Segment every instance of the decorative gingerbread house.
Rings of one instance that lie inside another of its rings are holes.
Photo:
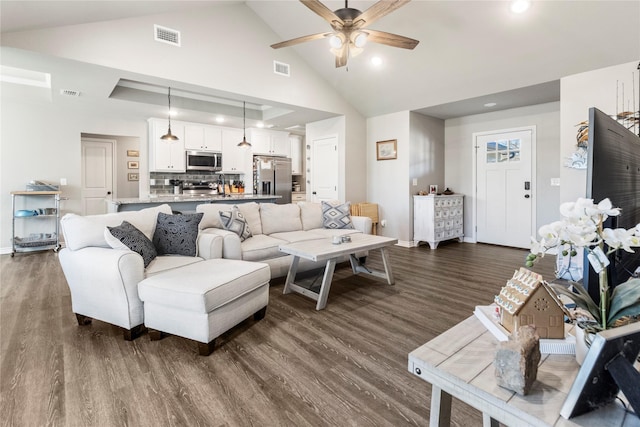
[[[564,305],[547,283],[543,280],[542,276],[525,268],[516,271],[513,276],[501,290],[499,295],[495,296],[495,302],[500,308],[500,321],[503,327],[512,333],[522,325],[534,325],[540,338],[556,338],[561,339],[565,337],[564,316],[569,314]]]

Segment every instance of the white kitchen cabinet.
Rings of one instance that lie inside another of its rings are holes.
[[[291,155],[292,175],[303,175],[303,165],[302,158],[303,160],[302,143],[302,137],[298,135],[291,135],[289,138],[291,150]]]
[[[243,174],[252,175],[252,153],[250,149],[238,147],[238,143],[243,139],[243,131],[236,129],[222,129],[222,166],[223,172],[228,173]],[[252,181],[252,179],[245,179],[245,181]]]
[[[464,237],[463,228],[463,195],[442,195],[414,196],[414,242],[417,246],[420,241],[429,243],[432,250],[437,248],[439,242],[446,240],[457,238],[462,242]]]
[[[166,134],[168,127],[167,121],[156,119],[149,119],[149,129],[150,133],[149,140],[149,169],[153,172],[186,172],[186,164],[184,138],[184,124],[178,123],[172,123],[172,134],[180,139],[176,141],[167,141],[160,139],[162,135]]]
[[[184,129],[184,144],[186,150],[209,151],[222,152],[222,128],[213,126],[192,124],[185,124]]]
[[[254,155],[266,155],[290,157],[291,149],[288,132],[267,130],[268,129],[258,129],[252,128],[247,130],[248,134],[248,140],[252,145],[251,150]]]

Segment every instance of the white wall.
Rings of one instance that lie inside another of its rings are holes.
[[[397,238],[401,245],[408,246],[411,239],[409,176],[411,157],[410,130],[410,115],[409,111],[405,111],[367,119],[367,145],[366,149],[367,167],[367,200],[357,200],[378,204],[379,219],[387,222],[386,227],[378,226],[378,234],[385,236]],[[397,159],[387,160],[376,160],[376,141],[397,140]]]
[[[561,202],[573,201],[586,195],[586,170],[573,169],[563,166],[566,160],[576,149],[576,142],[577,124],[583,121],[588,121],[588,109],[594,106],[607,114],[612,115],[624,111],[637,111],[640,100],[638,76],[638,61],[628,63],[570,76],[561,79],[561,153],[560,161],[561,165],[561,185],[560,198]],[[635,106],[630,105],[635,99]],[[624,98],[622,90],[624,85]]]
[[[514,128],[526,126],[536,126],[537,143],[536,148],[537,165],[536,186],[536,229],[541,225],[557,219],[557,211],[559,204],[559,187],[551,185],[551,178],[556,178],[560,176],[558,159],[560,155],[560,105],[556,102],[452,119],[445,121],[445,185],[455,192],[465,194],[464,232],[466,241],[476,241],[475,230],[473,226],[473,211],[475,207],[472,170],[473,170],[473,133]]]
[[[81,177],[80,172],[81,146],[81,133],[126,136],[141,141],[140,151],[142,156],[146,156],[147,136],[147,126],[143,117],[136,117],[127,112],[118,112],[118,108],[111,110],[95,110],[87,111],[82,108],[65,107],[54,104],[22,102],[18,99],[3,96],[0,101],[1,114],[0,139],[0,231],[0,252],[7,254],[10,250],[12,233],[11,226],[11,204],[10,191],[25,189],[25,185],[31,180],[40,180],[53,183],[59,183],[61,178],[66,178],[69,184],[61,188],[63,197],[69,198],[61,204],[61,214],[70,212],[81,213],[80,194]],[[140,176],[147,174],[146,166],[141,165]]]
[[[2,45],[19,48],[154,77],[211,88],[231,93],[346,115],[359,114],[325,81],[317,76],[313,70],[290,49],[273,50],[267,40],[279,41],[279,37],[242,2],[231,2],[188,11],[30,31],[2,34]],[[152,40],[154,23],[181,31],[181,48]],[[291,64],[291,74],[288,78],[273,73],[273,59]]]
[[[445,145],[444,120],[434,118],[416,113],[410,113],[410,141],[411,151],[408,181],[410,197],[409,215],[410,233],[410,239],[414,246],[413,236],[414,232],[413,198],[420,191],[429,191],[429,185],[437,185],[439,193],[445,190]],[[417,179],[417,184],[413,185],[413,179]]]

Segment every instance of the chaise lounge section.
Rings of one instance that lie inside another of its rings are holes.
[[[134,226],[150,240],[154,236],[159,215],[166,215],[166,219],[172,217],[172,210],[167,204],[138,211],[86,216],[67,214],[61,220],[61,228],[64,236],[65,246],[59,253],[59,260],[71,292],[72,308],[80,325],[90,324],[92,318],[124,328],[124,339],[133,340],[144,331],[144,321],[143,304],[138,295],[138,284],[146,278],[154,276],[208,259],[222,258],[222,238],[213,234],[198,234],[196,247],[192,256],[174,254],[157,256],[151,260],[144,259],[142,255],[116,242],[106,233],[107,227],[119,227],[125,221]]]

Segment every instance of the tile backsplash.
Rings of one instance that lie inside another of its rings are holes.
[[[176,179],[184,182],[191,181],[197,181],[216,182],[222,178],[221,174],[204,172],[196,173],[173,173],[151,172],[150,175],[150,195],[164,195],[173,194],[173,187],[169,182],[169,180]],[[240,175],[236,174],[224,174],[224,179],[227,183],[231,178],[235,181],[240,180]]]

